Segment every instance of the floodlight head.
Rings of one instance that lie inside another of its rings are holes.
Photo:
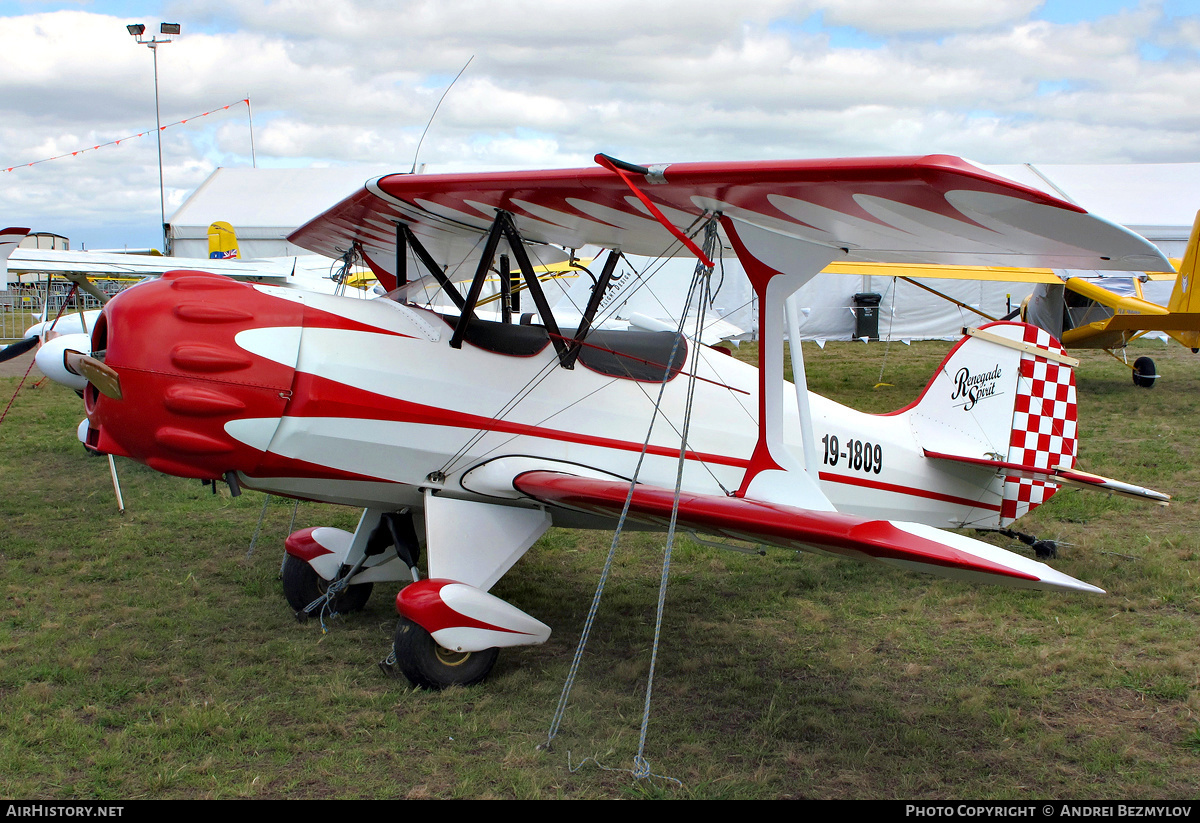
[[[180,33],[181,27],[179,23],[164,23],[166,22],[160,24],[160,33],[170,35],[179,35]]]
[[[139,37],[145,32],[145,25],[141,24],[127,24],[127,30],[131,36]]]

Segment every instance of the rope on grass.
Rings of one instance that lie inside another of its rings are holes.
[[[607,771],[615,771],[628,772],[629,770],[605,766],[593,757],[586,757],[577,763],[572,765],[571,758],[571,752],[567,751],[568,769],[571,773],[575,773],[586,764],[590,761],[596,765],[599,769]],[[635,773],[640,779],[651,778],[668,781],[681,788],[684,786],[679,779],[665,775],[656,774],[652,773],[647,770],[644,774],[640,773]]]

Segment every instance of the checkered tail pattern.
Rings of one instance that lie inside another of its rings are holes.
[[[1060,466],[1073,467],[1077,451],[1077,423],[1076,390],[1073,369],[1069,365],[1026,353],[1022,357],[1007,462],[1042,468]],[[1005,481],[1001,514],[1002,526],[1007,525],[1049,499],[1058,488],[1056,484],[1024,478],[1010,478]],[[1062,347],[1049,333],[1032,326],[1025,326],[1023,341],[1053,352],[1064,353]]]

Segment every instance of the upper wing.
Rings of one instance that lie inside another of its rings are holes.
[[[922,279],[944,279],[1027,283],[1062,284],[1062,279],[1050,268],[1012,268],[979,266],[925,265],[885,263],[847,263],[837,262],[829,265],[823,271],[829,273]]]
[[[919,524],[865,519],[837,512],[819,512],[748,499],[685,492],[680,495],[677,521],[685,528],[784,547],[877,561],[893,566],[968,581],[1047,590],[1102,591],[1038,562],[974,539]],[[631,497],[628,482],[589,478],[549,471],[532,471],[517,475],[512,484],[519,491],[543,503],[612,516],[620,515],[629,496],[629,519],[662,527],[671,514],[675,494],[669,489],[636,484]]]
[[[357,244],[374,270],[385,279],[396,273],[397,224],[411,228],[440,266],[452,269],[473,262],[498,209],[510,212],[524,240],[572,248],[595,245],[651,256],[685,253],[636,195],[650,199],[674,228],[692,232],[705,213],[719,212],[731,220],[812,245],[840,250],[846,260],[1024,267],[1164,270],[1170,265],[1155,248],[1132,232],[1098,219],[1072,205],[983,170],[956,157],[929,157],[674,164],[649,168],[627,179],[605,168],[479,174],[389,175],[371,181],[361,190],[291,234],[290,242],[331,257]]]

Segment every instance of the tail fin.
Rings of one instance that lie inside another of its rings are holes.
[[[1176,279],[1168,305],[1168,310],[1172,313],[1200,313],[1200,250],[1200,213],[1198,211]],[[1182,330],[1167,332],[1185,346],[1195,349],[1200,347],[1200,330]]]
[[[9,286],[8,260],[12,253],[19,244],[29,233],[29,229],[11,227],[0,230],[0,258],[5,266],[0,274],[0,289],[7,290]]]
[[[211,224],[208,230],[209,254],[209,259],[236,259],[240,257],[237,237],[232,225],[224,221],[219,221]]]
[[[1058,341],[1040,328],[1022,323],[998,322],[971,331],[950,353],[916,404],[908,410],[914,431],[926,456],[973,466],[975,471],[1000,475],[1001,467],[989,468],[988,462],[1047,469],[1073,467],[1077,450],[1077,417],[1074,367],[1079,362],[1067,356]],[[1049,499],[1058,488],[1057,484],[1011,472],[1002,479],[997,476],[989,490],[1000,499],[997,520],[990,525],[1003,527]]]

